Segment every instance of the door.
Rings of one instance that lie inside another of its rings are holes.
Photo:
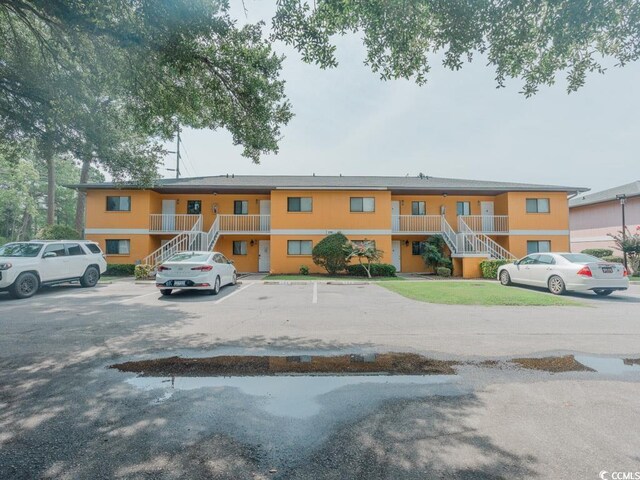
[[[70,278],[73,276],[70,272],[69,267],[69,263],[65,247],[62,243],[53,243],[47,245],[43,251],[40,269],[40,275],[43,282]]]
[[[260,200],[259,206],[260,210],[260,232],[266,232],[270,231],[270,210],[271,200]]]
[[[162,222],[162,229],[165,231],[174,231],[175,229],[176,200],[162,200],[162,215],[163,213]]]
[[[528,270],[530,284],[538,286],[547,286],[547,279],[551,273],[555,266],[555,260],[551,255],[545,254],[538,254],[534,264],[529,265],[529,272]]]
[[[270,272],[270,240],[259,240],[259,264],[258,268],[259,272]]]
[[[83,276],[88,265],[88,256],[79,244],[75,243],[66,244],[67,250],[67,260],[70,276],[75,277],[79,277]]]
[[[392,241],[392,263],[395,267],[397,272],[401,272],[401,241],[394,241],[396,240]]]
[[[482,232],[492,232],[495,230],[494,223],[494,201],[482,201],[481,204],[482,226]]]
[[[537,262],[538,254],[532,254],[534,255],[529,255],[520,260],[512,276],[512,280],[517,283],[532,285],[532,277],[531,272],[532,268]]]
[[[400,202],[398,201],[392,201],[391,203],[392,225],[392,231],[395,232],[401,231],[399,230],[400,224],[399,225],[400,206]]]

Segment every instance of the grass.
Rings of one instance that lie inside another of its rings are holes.
[[[400,281],[405,279],[398,277],[374,277],[370,278],[359,276],[337,275],[321,275],[317,274],[313,275],[297,275],[293,274],[289,275],[274,274],[265,276],[264,280],[271,281],[327,281]]]
[[[385,284],[383,287],[411,299],[431,303],[458,305],[476,305],[493,306],[497,305],[512,306],[577,306],[582,304],[578,302],[546,293],[515,287],[505,287],[497,283],[489,282],[459,281],[427,281],[423,282],[402,282]]]
[[[114,281],[125,279],[133,279],[133,276],[110,276],[102,275],[100,278],[99,282],[104,283],[110,283]]]

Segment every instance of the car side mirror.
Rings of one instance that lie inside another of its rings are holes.
[[[520,264],[520,260],[516,260],[514,263],[514,265],[518,266]]]
[[[54,252],[48,252],[44,254],[42,258],[50,258],[57,257],[57,254]]]

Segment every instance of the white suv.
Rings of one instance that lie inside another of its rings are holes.
[[[96,285],[102,273],[106,272],[107,264],[100,248],[97,243],[81,240],[63,240],[43,241],[35,240],[33,241],[8,243],[0,247],[0,291],[8,291],[15,298],[27,298],[33,296],[41,285],[48,285],[78,280],[83,287],[92,287]]]

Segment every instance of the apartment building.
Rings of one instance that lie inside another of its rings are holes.
[[[334,176],[224,176],[159,180],[151,189],[105,183],[74,185],[87,193],[85,237],[100,243],[110,263],[140,263],[156,265],[177,251],[196,249],[214,249],[233,259],[240,272],[297,273],[301,265],[307,265],[312,272],[321,271],[312,263],[311,250],[326,235],[340,231],[352,240],[370,240],[384,252],[383,262],[394,264],[400,272],[422,272],[427,270],[421,257],[421,243],[431,235],[442,235],[454,259],[454,275],[477,278],[480,262],[488,258],[518,258],[534,251],[569,251],[569,220],[568,197],[585,190],[573,187],[468,180],[428,177]]]

